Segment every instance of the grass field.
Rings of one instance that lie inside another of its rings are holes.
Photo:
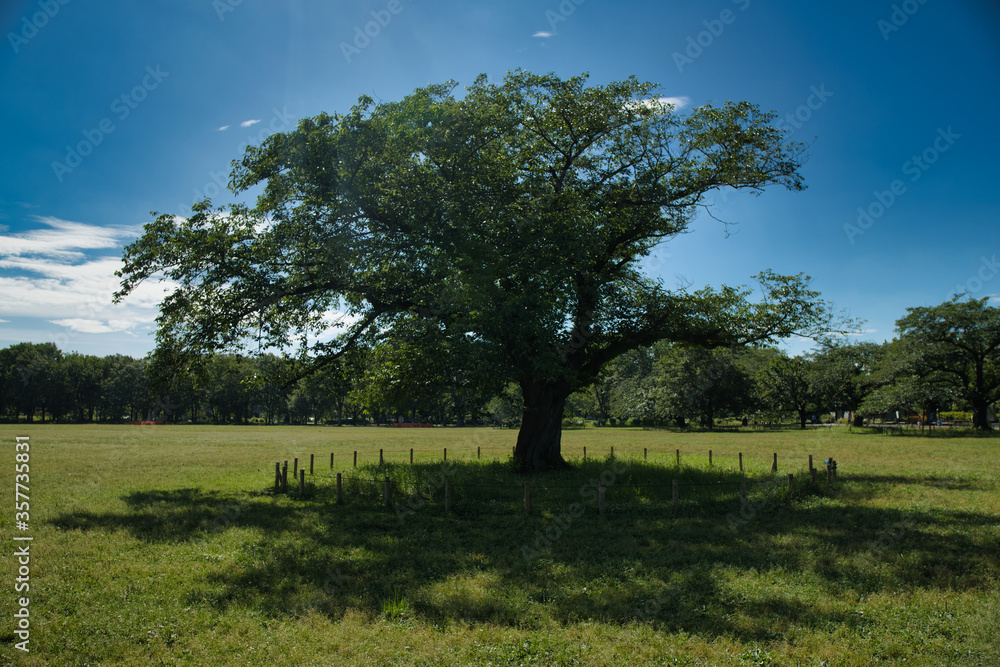
[[[883,436],[834,430],[704,433],[589,428],[564,432],[563,452],[578,468],[532,478],[534,509],[524,512],[522,483],[506,464],[516,432],[485,429],[0,425],[9,501],[13,495],[15,436],[30,436],[30,531],[16,531],[12,503],[0,515],[3,530],[0,663],[20,665],[620,665],[999,665],[1000,658],[1000,438]],[[17,610],[15,534],[30,535],[30,654],[15,650],[12,617]],[[307,464],[315,453],[317,475],[307,477],[306,497],[272,494],[275,460]],[[807,455],[838,460],[838,483],[808,483]],[[348,475],[343,504],[335,504],[329,457]],[[737,452],[753,482],[745,509],[737,494]],[[390,476],[396,508],[383,508],[381,481]],[[595,483],[607,482],[607,512],[598,514]],[[443,511],[443,481],[453,486],[453,511]],[[681,504],[672,508],[670,480],[681,480]],[[779,455],[779,472],[769,484],[772,452]],[[785,474],[796,473],[796,491],[789,497]]]

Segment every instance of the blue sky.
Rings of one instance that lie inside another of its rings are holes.
[[[941,303],[960,287],[979,297],[1000,295],[998,164],[1000,141],[1000,10],[993,0],[925,0],[818,3],[754,0],[615,2],[604,0],[505,1],[374,0],[370,2],[191,0],[143,3],[36,0],[4,3],[0,11],[0,128],[0,344],[54,341],[65,351],[142,356],[153,348],[154,317],[163,286],[149,284],[119,306],[110,303],[123,245],[136,237],[152,211],[183,215],[203,195],[220,204],[234,199],[223,188],[231,160],[272,131],[292,130],[298,118],[346,109],[362,94],[393,101],[425,84],[453,79],[466,86],[481,72],[497,81],[513,67],[568,76],[588,71],[594,84],[634,76],[660,84],[664,96],[680,98],[688,109],[710,101],[747,100],[775,112],[794,139],[809,143],[805,192],[767,191],[762,196],[714,195],[715,216],[739,225],[729,231],[706,215],[648,259],[648,269],[671,285],[742,284],[761,269],[809,274],[826,299],[867,323],[864,339],[891,339],[895,322],[909,307]]]

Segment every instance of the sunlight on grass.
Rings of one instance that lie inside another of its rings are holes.
[[[514,432],[483,429],[308,428],[35,426],[15,429],[32,437],[32,584],[33,652],[15,655],[9,641],[0,650],[3,664],[349,664],[353,665],[788,664],[995,664],[1000,613],[1000,476],[995,439],[892,437],[834,432],[684,433],[622,429],[581,429],[564,434],[564,449],[576,468],[532,477],[534,507],[530,514],[523,509],[523,481],[506,465]],[[272,494],[274,462],[296,458],[307,471],[307,497]],[[807,456],[838,459],[840,478],[835,487],[807,482]],[[335,472],[376,480],[355,486],[342,505],[335,503]],[[751,484],[745,509],[737,496],[740,451]],[[599,515],[592,483],[609,482],[606,515]],[[672,508],[670,480],[682,481],[682,503]],[[383,479],[389,476],[394,507],[383,508]],[[452,511],[444,511],[444,478],[453,484]],[[789,498],[784,473],[796,473],[796,492]],[[4,576],[13,581],[15,563],[3,558]],[[772,453],[779,454],[779,471],[770,484]],[[13,427],[0,427],[0,437],[13,438]],[[11,529],[9,513],[0,516],[2,528]],[[309,454],[315,454],[314,475],[308,475]],[[13,613],[10,595],[1,611]],[[378,466],[378,448],[389,463]]]

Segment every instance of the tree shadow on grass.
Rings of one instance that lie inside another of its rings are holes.
[[[196,571],[187,602],[254,608],[274,617],[314,612],[337,618],[348,609],[391,618],[412,616],[436,623],[485,622],[518,628],[589,619],[618,624],[652,624],[661,629],[769,641],[791,624],[815,628],[867,622],[832,604],[819,606],[780,586],[790,572],[835,600],[847,589],[865,597],[882,591],[993,590],[1000,579],[1000,543],[995,515],[941,508],[911,511],[874,507],[864,501],[883,493],[884,483],[925,483],[890,477],[843,478],[832,488],[801,481],[791,499],[781,475],[752,482],[745,505],[739,500],[738,473],[629,464],[607,460],[580,465],[576,470],[532,478],[536,493],[530,514],[523,507],[523,480],[501,466],[463,464],[366,469],[344,487],[352,492],[338,505],[331,479],[309,482],[305,499],[273,496],[267,490],[241,496],[197,489],[134,492],[123,497],[130,510],[116,513],[73,512],[54,521],[61,529],[128,531],[137,539],[171,548],[182,541],[202,540],[209,548],[234,528],[251,529],[258,537],[243,541],[223,566]],[[598,514],[595,481],[606,485],[606,514]],[[444,478],[453,483],[452,512],[443,509]],[[389,476],[394,507],[381,507],[385,475]],[[679,477],[682,502],[672,507],[672,482]]]

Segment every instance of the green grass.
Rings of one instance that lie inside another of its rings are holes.
[[[631,429],[573,429],[564,433],[563,448],[576,469],[528,478],[513,475],[507,462],[516,432],[487,429],[405,429],[300,427],[129,427],[0,425],[12,487],[14,435],[31,436],[31,654],[13,650],[10,618],[15,609],[13,541],[2,551],[2,664],[36,665],[133,664],[248,665],[612,665],[625,664],[750,665],[996,665],[1000,660],[1000,438],[885,436],[825,429],[773,432],[682,433]],[[274,462],[298,458],[308,471],[310,453],[317,459],[303,498],[272,493]],[[838,484],[808,483],[807,455],[838,459]],[[745,509],[738,502],[738,452],[752,481]],[[595,484],[603,478],[607,485],[605,515],[598,514]],[[335,471],[345,472],[344,503],[335,503]],[[14,534],[12,506],[0,514],[3,535]],[[382,507],[382,478],[389,476],[394,508]],[[533,512],[524,512],[522,484],[531,481]],[[444,478],[452,484],[452,512],[444,512]],[[672,508],[671,480],[681,482],[681,504]],[[795,473],[795,493],[788,497],[786,472]],[[773,452],[779,453],[779,475],[769,473]]]

